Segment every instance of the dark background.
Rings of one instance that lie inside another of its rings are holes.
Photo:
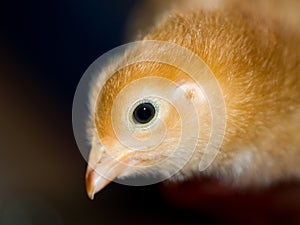
[[[86,69],[94,60],[105,52],[121,44],[123,39],[124,27],[129,13],[137,1],[131,0],[89,1],[67,0],[55,1],[7,1],[1,4],[1,34],[2,44],[25,64],[33,68],[37,73],[44,74],[42,76],[32,73],[31,78],[36,82],[57,101],[61,104],[70,104],[73,98],[73,94],[81,76]]]
[[[188,181],[181,185],[155,185],[143,187],[134,187],[112,184],[97,195],[94,201],[89,200],[85,192],[84,180],[86,163],[78,150],[72,131],[72,103],[77,84],[87,67],[98,57],[107,51],[123,43],[125,29],[129,14],[141,0],[126,0],[88,1],[66,0],[39,1],[2,1],[0,5],[0,159],[0,225],[68,224],[72,225],[91,224],[239,224],[300,224],[300,199],[299,184],[292,182],[280,185],[269,190],[238,193],[209,180]]]

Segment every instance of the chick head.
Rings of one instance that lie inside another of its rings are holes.
[[[137,62],[127,64],[107,78],[103,85],[94,85],[92,97],[91,122],[91,137],[92,146],[89,158],[89,164],[86,175],[87,194],[93,199],[94,194],[99,191],[115,178],[122,178],[139,175],[155,175],[155,182],[161,181],[171,177],[180,177],[187,172],[199,170],[199,159],[202,155],[201,150],[205,149],[211,133],[211,108],[204,92],[190,74],[180,67],[162,62],[136,60]],[[152,49],[144,49],[142,56],[154,54]],[[203,63],[203,73],[210,73]],[[181,55],[181,64],[186,64]],[[171,58],[178,58],[176,55],[175,51]],[[201,71],[198,64],[197,72]],[[128,53],[134,55],[138,53]]]

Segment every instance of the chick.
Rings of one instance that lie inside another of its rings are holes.
[[[189,176],[205,174],[239,187],[264,186],[286,179],[300,178],[300,34],[282,21],[255,11],[241,4],[222,4],[212,7],[191,6],[187,4],[180,4],[167,12],[144,36],[142,40],[153,40],[173,43],[189,50],[203,60],[204,64],[192,69],[199,71],[197,76],[200,80],[203,72],[208,67],[216,80],[223,96],[226,115],[226,126],[217,128],[222,135],[222,146],[212,146],[210,151],[219,151],[212,162],[204,171],[199,171],[199,164],[205,155],[211,153],[203,151],[209,142],[213,123],[211,103],[204,92],[197,88],[196,81],[185,71],[169,64],[144,60],[129,64],[114,73],[104,82],[100,75],[111,72],[120,61],[126,61],[129,56],[142,55],[143,59],[164,53],[163,47],[156,49],[137,45],[135,49],[129,51],[117,61],[112,61],[99,75],[99,79],[94,81],[91,93],[90,138],[92,146],[86,176],[86,186],[90,199],[115,178],[122,178],[130,176],[155,174],[174,179],[184,179]],[[174,51],[174,58],[179,58],[179,63],[187,67],[194,67],[189,58],[183,58]],[[121,139],[128,140],[125,145]],[[166,101],[165,96],[173,101]]]

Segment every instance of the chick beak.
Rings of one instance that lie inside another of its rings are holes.
[[[131,158],[133,152],[127,152],[115,159],[107,154],[105,153],[97,163],[97,164],[92,166],[88,165],[86,173],[86,190],[88,195],[90,199],[93,199],[95,194],[101,190],[113,180],[125,172],[131,166],[135,166],[138,161]]]

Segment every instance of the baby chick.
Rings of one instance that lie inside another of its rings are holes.
[[[113,61],[100,73],[99,78],[93,84],[91,95],[90,138],[92,146],[86,176],[87,193],[91,198],[113,179],[142,174],[147,175],[151,174],[180,179],[194,175],[203,174],[214,177],[239,187],[264,186],[281,180],[300,177],[300,34],[282,21],[239,4],[222,5],[210,7],[191,7],[182,3],[165,14],[148,32],[142,39],[168,42],[187,48],[206,63],[195,69],[200,80],[206,65],[216,79],[224,99],[226,115],[226,126],[217,128],[222,135],[222,143],[221,147],[212,145],[218,153],[210,165],[200,172],[199,163],[205,154],[204,150],[209,140],[213,123],[211,103],[203,92],[197,89],[196,81],[183,70],[169,64],[144,60],[129,64],[114,73],[104,82],[101,78],[102,73],[109,73],[121,60],[126,61],[128,55],[140,54],[145,58],[165,53],[163,48],[156,49],[140,46],[128,52],[117,62]],[[179,63],[188,67],[195,66],[186,58],[182,58],[174,51],[174,58],[179,56]],[[124,145],[122,139],[129,141]],[[194,146],[193,152],[187,150]],[[197,130],[196,136],[192,131]],[[191,142],[196,139],[195,145]]]

